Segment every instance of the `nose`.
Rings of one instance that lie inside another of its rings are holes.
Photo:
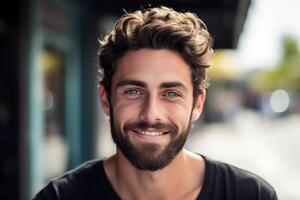
[[[144,102],[143,102],[141,111],[140,112],[140,119],[149,123],[152,124],[156,123],[162,120],[160,104],[159,98],[155,95],[148,95]]]

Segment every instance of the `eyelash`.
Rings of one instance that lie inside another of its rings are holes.
[[[125,91],[124,94],[131,95],[141,95],[142,93],[142,92],[136,89],[129,89]]]
[[[182,96],[176,92],[168,92],[163,96],[173,97],[177,97]],[[171,94],[173,95],[170,95]]]

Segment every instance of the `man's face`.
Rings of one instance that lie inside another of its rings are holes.
[[[107,101],[107,97],[105,91],[100,92],[101,99],[104,110],[111,117],[110,121],[111,125],[112,137],[118,148],[133,165],[139,169],[152,171],[160,169],[168,165],[183,147],[190,129],[191,123],[199,117],[205,97],[205,92],[196,100],[195,108],[193,105],[193,88],[189,66],[179,54],[173,51],[164,49],[163,50],[141,49],[140,50],[127,52],[119,61],[117,65],[117,69],[112,79],[111,96],[111,102]]]

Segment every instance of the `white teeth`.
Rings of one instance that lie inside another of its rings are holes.
[[[145,135],[154,136],[162,135],[162,132],[152,132],[144,131],[140,131],[138,132]]]

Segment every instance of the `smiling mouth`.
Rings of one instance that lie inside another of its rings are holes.
[[[161,136],[166,134],[169,133],[165,131],[151,130],[145,130],[133,129],[132,131],[142,136],[155,137]]]

